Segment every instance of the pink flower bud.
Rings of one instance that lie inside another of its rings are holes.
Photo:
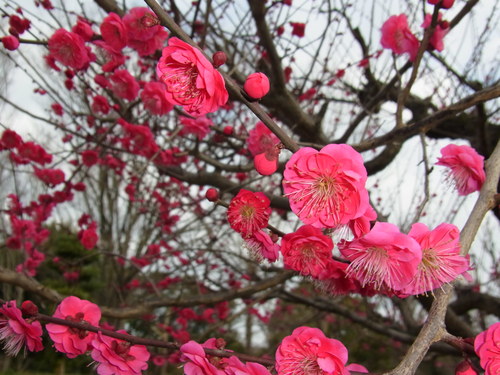
[[[21,306],[21,310],[23,315],[23,317],[29,317],[34,316],[38,314],[38,308],[32,301],[26,300],[28,301],[24,301]]]
[[[218,51],[214,53],[212,57],[214,67],[217,68],[225,64],[227,60],[227,58],[226,54],[222,51]]]
[[[18,38],[17,38],[14,36],[6,36],[1,39],[1,40],[4,47],[5,48],[8,50],[14,51],[15,50],[18,48],[20,44]]]
[[[216,202],[219,198],[219,194],[218,190],[214,188],[209,188],[211,189],[208,189],[205,196],[206,196],[206,199],[212,202]]]
[[[269,91],[270,85],[268,77],[262,73],[258,72],[249,75],[246,80],[244,87],[245,92],[252,98],[259,99],[266,95]]]

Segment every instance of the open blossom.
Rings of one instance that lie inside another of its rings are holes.
[[[123,18],[123,22],[126,28],[128,36],[128,40],[127,44],[138,52],[139,56],[146,56],[150,55],[159,49],[163,47],[164,41],[167,39],[168,35],[167,31],[160,25],[157,17],[149,8],[143,7],[136,7],[131,9]]]
[[[225,360],[224,361],[224,370],[225,374],[230,375],[271,375],[268,369],[259,363],[251,362],[242,363],[237,356],[232,356]]]
[[[445,166],[450,168],[449,172],[449,176],[458,190],[459,195],[467,195],[475,191],[479,191],[484,183],[486,177],[484,171],[484,157],[480,155],[472,148],[465,145],[460,145],[450,144],[441,149],[441,156],[436,164],[437,165]]]
[[[223,77],[212,65],[204,55],[197,49],[175,37],[169,39],[168,46],[163,49],[162,56],[159,61],[157,67],[157,74],[159,78],[166,86],[166,93],[168,101],[174,104],[183,106],[185,111],[194,116],[199,116],[215,111],[227,102],[228,96]]]
[[[111,47],[118,51],[125,47],[128,41],[127,30],[120,16],[115,13],[110,12],[108,16],[104,18],[100,26],[100,29],[103,40]]]
[[[431,48],[441,52],[444,48],[444,44],[443,39],[449,31],[449,25],[447,21],[441,21],[442,15],[443,14],[439,13],[438,18],[438,22],[436,26],[434,31],[429,40],[429,45]],[[428,28],[431,24],[432,20],[432,14],[426,14],[424,20],[423,24],[421,25],[424,29]]]
[[[285,267],[299,272],[303,275],[318,278],[320,274],[326,270],[332,259],[333,242],[331,238],[323,234],[321,230],[311,225],[304,225],[295,232],[284,235],[281,242],[281,250]]]
[[[485,375],[496,375],[500,373],[500,322],[499,322],[492,325],[486,330],[477,335],[474,342],[474,349],[480,360],[480,365],[485,371]]]
[[[65,66],[71,68],[78,70],[85,69],[94,58],[89,49],[85,45],[83,38],[74,32],[70,32],[64,29],[59,29],[49,38],[48,45],[50,56]]]
[[[69,327],[52,323],[48,323],[46,328],[57,350],[66,354],[70,358],[74,358],[79,355],[86,353],[90,348],[90,342],[95,338],[95,333],[84,330]],[[101,316],[101,311],[97,305],[88,301],[79,298],[74,296],[64,298],[57,308],[53,316],[59,318],[74,322],[84,322],[95,326],[99,323]]]
[[[227,212],[228,221],[231,227],[245,238],[251,237],[256,232],[266,227],[271,213],[270,205],[270,201],[263,193],[259,192],[255,193],[244,189],[241,189],[235,197],[231,200]]]
[[[263,122],[258,122],[253,129],[249,131],[248,139],[246,140],[248,149],[253,156],[263,153],[273,148],[281,142],[276,135],[270,130],[267,127]]]
[[[121,69],[119,70],[115,70],[113,74],[109,77],[111,84],[111,90],[115,95],[119,97],[130,101],[134,100],[137,96],[140,88],[135,78],[125,69]]]
[[[284,338],[281,343],[276,352],[276,368],[278,375],[307,375],[311,374],[318,375],[349,375],[350,373],[345,367],[348,357],[348,352],[346,348],[340,341],[326,337],[321,330],[316,328],[304,327],[299,327],[294,330],[291,335]]]
[[[350,221],[364,215],[369,206],[368,193],[365,187],[367,175],[361,155],[348,145],[342,144],[332,144],[324,147],[319,151],[308,147],[303,148],[294,153],[285,166],[283,185],[284,191],[288,197],[292,211],[306,224],[310,224],[319,227],[327,227],[331,228],[346,224]]]
[[[91,343],[92,347],[91,355],[94,361],[98,362],[97,371],[98,375],[139,375],[148,368],[148,361],[150,354],[144,345],[132,345],[131,343],[104,335],[99,331]],[[116,332],[126,334],[125,330],[120,330]]]
[[[144,87],[140,95],[145,109],[151,113],[157,115],[163,115],[167,113],[173,109],[173,105],[167,100],[165,93],[165,85],[160,82],[147,82]]]
[[[384,24],[381,29],[382,34],[381,43],[382,47],[392,50],[395,54],[401,54],[408,53],[410,56],[410,61],[413,61],[416,57],[419,47],[419,41],[411,31],[408,26],[407,17],[405,14],[391,16]]]
[[[373,285],[375,289],[399,291],[405,288],[416,274],[418,265],[422,258],[422,251],[417,241],[408,235],[401,233],[395,225],[388,223],[377,222],[369,233],[350,242],[344,241],[339,242],[339,249],[344,257],[351,262],[349,266],[349,272],[363,285]]]
[[[253,233],[249,238],[245,238],[246,246],[249,250],[252,256],[259,262],[266,258],[270,262],[274,262],[278,259],[280,246],[274,242],[268,234],[264,230],[260,230]]]
[[[182,135],[190,134],[194,134],[200,141],[210,132],[210,128],[214,125],[212,120],[208,118],[203,116],[204,117],[199,117],[194,119],[186,117],[181,117],[180,121],[182,126],[182,128],[179,134]]]
[[[469,268],[469,259],[460,255],[460,248],[459,239],[460,233],[458,229],[455,225],[445,223],[441,224],[432,231],[424,224],[420,223],[416,223],[412,227],[408,235],[416,240],[420,245],[422,249],[422,261],[419,263],[416,275],[412,279],[410,283],[404,288],[403,292],[412,295],[420,294],[440,287],[445,283],[453,281],[457,276],[466,272]]]
[[[184,374],[189,375],[223,375],[226,373],[212,364],[207,357],[202,345],[191,340],[180,347],[180,352],[182,353],[181,360],[185,362],[184,367]]]
[[[7,354],[15,357],[25,345],[29,351],[34,352],[43,350],[42,337],[42,328],[40,322],[36,321],[32,321],[23,318],[21,310],[16,305],[16,301],[12,300],[3,304],[0,308],[0,340],[4,343],[3,347]]]

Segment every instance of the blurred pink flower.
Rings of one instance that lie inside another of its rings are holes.
[[[204,117],[199,117],[195,119],[190,118],[186,117],[181,117],[180,121],[182,128],[179,134],[182,135],[190,134],[194,134],[199,140],[203,140],[210,131],[210,127],[214,125],[212,120],[208,118],[203,116]]]
[[[117,96],[121,98],[125,99],[129,101],[133,101],[137,97],[140,87],[136,80],[128,71],[129,70],[122,69],[118,70],[115,70],[113,74],[109,78],[111,85],[111,91]]]
[[[377,222],[370,232],[361,237],[349,242],[343,240],[339,244],[339,249],[344,257],[351,262],[349,266],[349,273],[359,281],[363,286],[372,284],[376,290],[383,290],[387,289],[397,291],[404,289],[412,280],[416,273],[418,265],[422,258],[422,252],[419,244],[411,237],[400,232],[394,224]]]
[[[91,61],[93,61],[95,57],[85,45],[83,38],[77,34],[61,28],[55,31],[48,41],[49,55],[65,66],[71,68],[78,70],[86,69]]]
[[[248,139],[246,140],[248,149],[253,156],[266,152],[274,147],[280,143],[280,141],[277,136],[268,129],[266,125],[262,122],[258,122],[253,129],[249,131]]]
[[[144,106],[146,110],[153,114],[158,115],[163,115],[167,113],[173,109],[173,105],[167,100],[165,93],[165,84],[158,82],[147,82],[144,87],[140,95]]]
[[[91,348],[89,343],[95,338],[95,333],[79,329],[52,323],[48,323],[46,327],[50,337],[54,341],[54,345],[57,350],[65,354],[70,358],[74,358],[79,355],[86,353]],[[101,317],[101,311],[97,305],[88,301],[79,298],[74,296],[64,298],[57,308],[53,316],[59,318],[74,322],[84,322],[96,326],[98,325]]]
[[[474,342],[474,348],[476,353],[480,359],[480,365],[485,371],[485,375],[496,375],[500,373],[500,322],[499,322],[492,325],[486,330],[477,335]]]
[[[348,145],[342,144],[332,144],[324,147],[319,151],[309,147],[305,147],[295,152],[285,166],[283,185],[285,195],[289,198],[291,209],[305,224],[310,224],[315,226],[332,228],[349,223],[352,220],[363,216],[369,207],[368,194],[365,185],[367,174],[361,155]]]
[[[276,370],[279,375],[301,374],[330,375],[349,375],[349,371],[345,367],[348,357],[348,352],[345,346],[338,340],[327,338],[322,331],[316,328],[304,327],[299,327],[294,330],[291,335],[284,338],[276,351]]]
[[[419,46],[419,41],[411,31],[408,26],[407,17],[405,14],[391,16],[384,24],[381,29],[382,34],[381,43],[382,47],[392,50],[395,54],[400,54],[409,53],[411,62],[416,58]]]
[[[162,56],[159,61],[157,67],[157,74],[159,78],[166,86],[166,93],[168,101],[174,104],[183,106],[185,111],[191,115],[195,116],[199,116],[215,111],[227,102],[228,98],[228,93],[225,87],[225,83],[223,78],[219,72],[213,68],[212,64],[208,60],[198,49],[184,42],[177,38],[173,37],[169,39],[169,45],[163,49]]]
[[[123,23],[127,31],[128,36],[128,40],[127,44],[138,52],[140,57],[150,55],[163,47],[164,43],[168,36],[168,33],[163,26],[161,26],[157,17],[148,7],[136,7],[129,10],[127,14],[123,18]]]
[[[450,144],[441,149],[441,156],[436,164],[437,165],[445,166],[450,168],[449,172],[449,176],[453,182],[458,191],[459,195],[467,195],[475,191],[479,191],[481,188],[486,178],[484,170],[484,157],[480,155],[472,148],[465,145],[460,145]]]
[[[285,267],[299,272],[305,276],[311,276],[316,278],[327,269],[329,263],[333,261],[332,254],[334,244],[331,238],[323,234],[321,230],[311,225],[303,225],[295,232],[284,235],[281,242],[281,250]]]
[[[148,369],[148,361],[150,354],[144,345],[133,345],[129,342],[117,339],[104,335],[99,331],[91,343],[93,348],[91,352],[92,357],[97,363],[97,373],[100,375],[139,375],[142,371]],[[125,330],[120,330],[116,332],[126,334]]]
[[[3,304],[0,308],[0,340],[4,343],[3,347],[7,355],[16,356],[25,345],[30,352],[37,352],[43,350],[42,338],[41,338],[43,331],[39,321],[28,319],[24,319],[21,311],[16,305],[16,301],[12,300]]]
[[[444,223],[441,224],[433,230],[429,230],[425,224],[419,223],[415,223],[412,227],[408,235],[416,240],[420,245],[422,249],[422,260],[418,266],[417,272],[408,285],[403,289],[403,293],[411,295],[415,295],[430,291],[440,287],[445,283],[451,282],[459,275],[464,273],[470,268],[469,263],[469,259],[460,255],[460,245],[459,241],[460,231],[455,225]]]
[[[234,196],[230,203],[227,212],[227,217],[230,225],[235,231],[239,233],[245,238],[249,238],[256,232],[266,227],[271,213],[270,205],[270,201],[263,193],[259,192],[255,193],[244,189],[241,189],[235,197]]]
[[[127,30],[120,16],[115,13],[111,12],[104,18],[100,26],[100,29],[103,40],[110,46],[117,51],[119,51],[125,47],[128,41]]]
[[[444,44],[443,40],[445,36],[449,31],[449,24],[445,21],[441,21],[442,14],[440,12],[438,18],[438,23],[436,26],[434,31],[429,40],[429,45],[431,48],[441,52],[444,48]],[[423,24],[421,25],[424,29],[428,28],[431,24],[432,20],[432,14],[426,14],[424,20]]]

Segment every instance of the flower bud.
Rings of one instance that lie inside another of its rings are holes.
[[[8,50],[12,51],[16,50],[19,46],[19,39],[14,36],[8,35],[10,36],[6,36],[1,39],[3,46]]]
[[[212,202],[216,202],[219,198],[219,194],[218,190],[214,188],[209,188],[211,189],[208,189],[205,196],[206,196],[206,199]]]
[[[214,53],[212,57],[214,67],[217,68],[225,64],[227,60],[227,58],[226,54],[222,51],[218,51]]]
[[[29,317],[34,316],[38,314],[38,308],[32,301],[26,300],[28,301],[24,301],[21,306],[21,310],[23,317]]]
[[[259,99],[266,95],[269,91],[270,85],[268,77],[262,73],[258,72],[249,75],[246,80],[244,87],[245,92],[253,99]]]

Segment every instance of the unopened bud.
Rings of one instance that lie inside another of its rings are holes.
[[[226,54],[222,51],[218,51],[214,53],[212,57],[214,67],[217,68],[225,64],[227,60],[227,58]]]
[[[32,301],[26,300],[28,301],[24,301],[21,306],[21,310],[23,317],[30,317],[34,316],[38,314],[38,308]]]
[[[216,202],[219,198],[219,194],[218,190],[214,188],[209,188],[211,189],[208,189],[205,196],[206,196],[206,199],[212,202]]]
[[[234,128],[232,126],[228,125],[223,128],[223,132],[225,135],[230,136],[233,134],[234,130]]]
[[[439,23],[439,24],[442,29],[448,29],[449,27],[449,22],[444,20]]]

